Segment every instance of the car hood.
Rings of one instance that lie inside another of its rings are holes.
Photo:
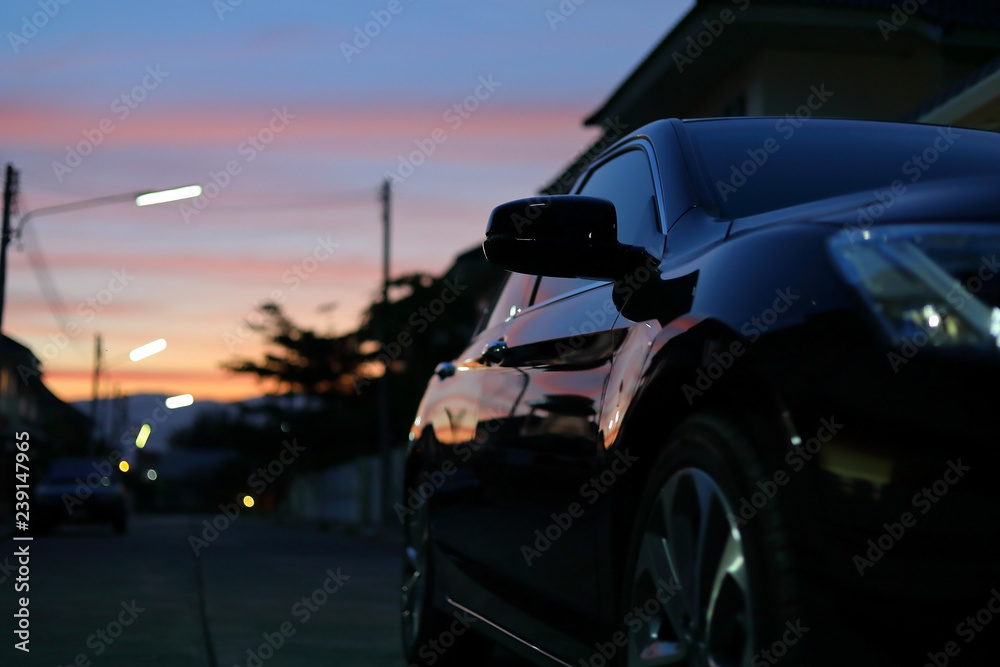
[[[885,224],[935,222],[1000,222],[1000,176],[989,175],[932,181],[907,182],[901,179],[895,182],[893,187],[855,193],[734,220],[730,233],[735,233],[773,224],[796,222],[821,223],[862,230]]]

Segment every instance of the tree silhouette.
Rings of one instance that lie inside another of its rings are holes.
[[[403,443],[429,378],[438,362],[455,359],[467,345],[484,306],[488,304],[502,280],[504,272],[488,264],[478,248],[462,255],[443,277],[414,273],[398,277],[389,283],[389,302],[375,301],[366,310],[360,328],[344,336],[328,337],[295,325],[274,302],[259,307],[265,321],[248,326],[266,338],[271,347],[262,360],[237,359],[222,366],[235,373],[249,373],[273,385],[277,393],[303,394],[324,400],[298,412],[296,421],[304,426],[298,433],[313,443],[337,441],[335,459],[347,452],[374,452],[380,414],[377,407],[378,383],[386,383],[389,394],[389,430],[393,443]]]
[[[258,307],[265,320],[260,324],[249,323],[250,328],[263,335],[277,350],[266,353],[262,362],[245,359],[224,363],[222,367],[236,373],[247,373],[255,375],[262,381],[272,381],[278,393],[298,393],[316,396],[346,396],[354,393],[354,380],[363,357],[358,348],[356,336],[326,337],[294,324],[275,303],[266,303]]]

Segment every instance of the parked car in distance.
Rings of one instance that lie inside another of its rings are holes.
[[[405,465],[404,501],[395,507],[406,534],[401,601],[403,647],[410,665],[481,665],[497,643],[540,665],[698,666],[995,664],[1000,622],[984,623],[1000,610],[1000,446],[1000,350],[1000,134],[947,127],[833,119],[737,118],[657,121],[618,141],[588,166],[568,195],[530,197],[494,208],[483,245],[487,259],[512,273],[462,354],[437,366],[413,423]]]
[[[91,524],[110,523],[116,535],[125,533],[127,528],[127,495],[117,472],[107,460],[100,461],[84,458],[64,458],[54,460],[42,477],[35,491],[32,506],[32,528],[43,534],[60,524]]]

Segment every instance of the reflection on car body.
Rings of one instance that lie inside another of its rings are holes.
[[[813,119],[784,134],[777,118],[689,120],[659,120],[624,138],[593,161],[569,195],[525,198],[495,208],[483,243],[487,259],[511,271],[488,316],[453,365],[464,370],[431,378],[412,429],[406,463],[407,490],[448,461],[457,468],[418,510],[407,513],[402,598],[404,648],[410,663],[430,664],[420,650],[444,629],[455,611],[479,620],[435,664],[479,665],[495,641],[540,665],[758,665],[780,657],[784,664],[917,665],[958,637],[955,623],[981,609],[1000,580],[1000,492],[996,486],[1000,301],[995,255],[1000,245],[1000,135],[911,124]],[[961,647],[962,664],[984,664],[1000,631],[989,628]],[[944,485],[942,474],[958,469],[962,477]]]

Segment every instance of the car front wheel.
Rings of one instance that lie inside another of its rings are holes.
[[[796,664],[800,637],[786,629],[796,627],[797,613],[791,602],[795,592],[790,571],[790,559],[774,500],[749,521],[736,515],[741,498],[749,498],[765,471],[748,442],[730,420],[717,412],[693,416],[678,427],[655,463],[637,508],[624,587],[623,618],[629,637],[626,660],[628,667],[670,665],[737,667],[750,666],[760,648],[783,636],[786,640],[779,649],[785,665]]]

